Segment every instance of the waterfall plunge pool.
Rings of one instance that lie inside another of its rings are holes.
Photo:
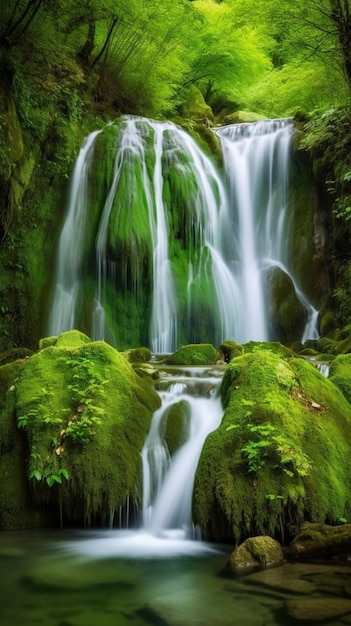
[[[285,564],[281,567],[235,579],[223,577],[222,571],[231,547],[215,546],[209,551],[202,551],[195,555],[190,553],[166,558],[132,558],[115,555],[113,540],[120,532],[108,531],[104,533],[32,530],[28,531],[5,531],[0,534],[0,608],[2,626],[233,626],[311,626],[316,623],[325,626],[341,626],[350,623],[351,585],[351,568],[326,565]],[[112,538],[110,551],[108,546]]]
[[[160,516],[164,507],[164,484],[175,479],[167,459],[161,480],[150,471],[142,526],[139,530],[69,531],[36,530],[26,531],[3,531],[0,535],[0,607],[2,626],[206,626],[306,626],[319,623],[325,626],[340,626],[351,623],[351,567],[334,565],[293,563],[240,578],[227,578],[222,572],[233,546],[214,545],[189,539],[189,500],[185,507],[175,505],[171,496],[170,515]],[[162,396],[163,406],[156,414],[143,452],[146,465],[154,466],[149,446],[158,444],[164,413],[174,402],[187,401],[197,428],[188,430],[189,436],[174,456],[172,465],[185,467],[188,452],[200,454],[202,443],[197,440],[199,414],[206,427],[203,436],[212,429],[221,418],[221,409],[217,392],[221,377],[220,367],[206,368],[166,368],[161,377],[159,392]],[[184,480],[180,493],[191,493],[192,478],[178,467],[176,475]]]

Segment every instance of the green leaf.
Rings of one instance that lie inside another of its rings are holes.
[[[49,487],[52,487],[54,483],[57,483],[62,484],[61,476],[59,475],[52,475],[48,477],[47,477],[46,481]]]
[[[61,468],[59,472],[59,474],[65,478],[67,479],[65,480],[69,480],[69,474],[68,470],[64,469],[66,468]]]
[[[34,478],[38,481],[40,481],[42,478],[42,473],[38,470],[34,470],[30,473],[29,478]]]

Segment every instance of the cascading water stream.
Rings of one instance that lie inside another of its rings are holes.
[[[317,338],[317,312],[299,287],[297,277],[293,274],[288,252],[293,211],[288,210],[288,190],[291,143],[294,128],[291,120],[270,120],[253,124],[240,124],[214,129],[222,144],[226,175],[224,182],[210,160],[185,131],[171,123],[127,116],[105,129],[89,135],[78,158],[73,173],[66,220],[61,234],[57,258],[56,285],[48,332],[52,335],[77,327],[96,339],[105,339],[122,349],[131,345],[148,345],[155,354],[172,353],[180,344],[210,342],[215,345],[228,338],[241,343],[276,339],[269,315],[271,294],[267,288],[267,277],[274,268],[289,277],[307,320],[301,340]],[[99,134],[99,155],[110,130],[114,133],[104,168],[112,173],[106,177],[98,200],[89,198],[88,186],[95,141]],[[85,234],[88,230],[91,243],[93,235],[88,228],[87,220],[95,222],[95,243],[85,250]],[[121,327],[128,328],[120,346]],[[90,315],[91,328],[86,326]],[[130,326],[136,329],[133,336]]]
[[[151,427],[142,452],[143,468],[143,527],[153,534],[164,536],[171,531],[185,538],[192,538],[192,503],[193,487],[196,469],[204,442],[208,434],[220,425],[223,412],[219,392],[222,375],[220,368],[182,368],[182,375],[177,374],[170,368],[166,374],[166,389],[163,381],[161,393],[162,407],[154,414]],[[182,444],[171,458],[166,439],[167,421],[170,417],[171,406],[180,406],[183,415]]]
[[[219,392],[223,374],[223,365],[208,367],[180,367],[160,366],[160,378],[156,387],[162,400],[162,406],[154,414],[142,452],[142,512],[141,527],[133,530],[129,527],[129,499],[125,511],[111,512],[110,532],[97,533],[83,542],[70,542],[69,550],[76,549],[85,555],[98,556],[106,555],[133,558],[167,558],[171,556],[198,555],[216,551],[215,547],[200,541],[201,530],[194,527],[192,520],[192,504],[195,475],[200,456],[206,437],[220,425],[223,413]],[[176,429],[176,442],[172,441],[170,433]],[[112,528],[113,522],[117,524],[118,530]],[[169,420],[173,421],[169,429]]]
[[[268,268],[278,267],[292,280],[297,297],[307,312],[307,321],[302,340],[318,337],[317,326],[317,312],[299,288],[289,269],[289,247],[291,214],[287,211],[290,156],[294,127],[291,119],[279,119],[250,124],[239,124],[222,127],[215,131],[221,140],[226,170],[229,200],[235,232],[235,244],[232,249],[237,251],[237,257],[233,259],[234,270],[241,297],[242,314],[236,327],[236,339],[241,343],[254,339],[263,341],[271,339],[267,317],[268,302],[265,293],[265,274]]]

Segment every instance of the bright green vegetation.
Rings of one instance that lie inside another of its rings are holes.
[[[350,165],[349,158],[350,16],[349,1],[293,2],[270,0],[154,0],[146,2],[139,0],[87,0],[81,4],[63,0],[58,8],[55,0],[8,0],[1,9],[0,40],[0,234],[2,243],[0,251],[0,350],[25,346],[35,350],[40,338],[45,336],[54,270],[54,252],[62,223],[70,171],[84,136],[114,119],[116,124],[106,127],[96,143],[96,157],[102,168],[93,176],[89,192],[91,199],[84,265],[90,269],[97,223],[113,176],[114,141],[118,140],[120,113],[175,119],[220,161],[218,143],[210,125],[233,118],[241,110],[240,119],[257,119],[263,116],[296,115],[302,129],[312,113],[316,114],[309,123],[307,141],[300,147],[310,152],[324,207],[319,222],[329,226],[334,241],[324,247],[333,259],[322,259],[320,247],[311,245],[313,199],[305,194],[310,185],[310,167],[297,168],[294,184],[299,207],[292,253],[298,274],[313,261],[314,271],[304,273],[305,291],[320,306],[320,293],[332,292],[333,300],[323,303],[322,329],[349,328],[351,323],[348,254],[350,239]],[[120,314],[118,324],[111,304],[113,287],[107,282],[105,308],[108,326],[119,328],[118,344],[122,349],[145,344],[148,328],[143,328],[137,337],[133,330],[139,321],[150,317],[146,294],[150,291],[152,249],[139,160],[134,158],[123,172],[121,184],[112,209],[108,245],[109,261],[119,254],[128,269],[123,279],[127,289],[118,294]],[[177,210],[169,214],[175,230],[183,231],[185,212],[190,214],[196,192],[189,172],[182,184],[171,166],[164,182],[164,200],[177,197]],[[196,309],[195,319],[188,322],[196,330],[192,341],[207,341],[213,334],[213,286],[210,279],[200,288],[195,280],[190,294]],[[276,295],[274,306],[282,339],[298,336],[299,307],[285,284],[276,276],[270,287]],[[194,234],[185,228],[184,239],[177,235],[172,239],[170,253],[179,296],[180,314],[184,315],[186,294],[184,268],[190,254],[195,267],[201,264],[198,245],[190,253],[188,244]],[[91,279],[82,286],[82,328],[90,334],[89,311],[93,297]],[[315,279],[319,270],[325,275],[332,264],[331,283]],[[144,287],[132,293],[136,282]]]
[[[343,355],[338,355],[332,362],[330,366],[329,375],[330,380],[338,387],[349,402],[351,403],[351,354],[347,354]]]
[[[124,357],[105,342],[92,342],[78,331],[71,331],[43,343],[45,347],[25,361],[17,361],[1,368],[1,376],[7,392],[1,416],[2,435],[1,444],[7,453],[4,460],[7,470],[17,472],[26,492],[30,491],[33,503],[39,508],[44,504],[46,510],[56,513],[56,522],[65,520],[87,524],[106,521],[111,509],[124,505],[127,498],[137,499],[140,476],[140,454],[153,412],[159,405],[159,397],[149,384],[137,376]],[[11,479],[5,486],[3,498],[7,499],[16,485]],[[22,453],[21,465],[16,461],[20,444]],[[14,415],[17,415],[17,435],[15,429]],[[23,445],[28,449],[28,455],[23,454]],[[27,465],[25,472],[23,466],[26,455]],[[18,443],[11,446],[11,437]]]
[[[351,407],[337,387],[305,360],[272,351],[267,343],[266,350],[259,346],[232,360],[225,373],[222,388],[222,398],[225,411],[221,427],[207,438],[196,474],[194,497],[194,520],[201,525],[207,537],[215,539],[240,540],[250,535],[267,534],[284,540],[289,528],[304,519],[317,522],[335,522],[340,518],[350,519],[349,491],[350,487],[350,464],[349,443],[351,435]]]

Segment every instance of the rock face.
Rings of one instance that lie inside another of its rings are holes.
[[[279,542],[268,536],[259,536],[250,538],[246,540],[232,552],[226,565],[226,571],[232,574],[237,574],[246,573],[253,570],[275,567],[282,564],[284,560],[282,548]]]
[[[350,519],[351,511],[349,488],[351,469],[350,441],[351,437],[351,407],[338,388],[308,362],[295,356],[278,344],[252,344],[243,347],[246,353],[231,360],[225,372],[222,385],[222,398],[225,411],[220,427],[207,437],[196,473],[194,495],[194,521],[201,526],[207,539],[233,541],[233,536],[238,543],[249,536],[268,535],[285,543],[289,538],[286,534],[287,522],[291,520],[297,525],[305,519],[320,523],[341,518]]]

